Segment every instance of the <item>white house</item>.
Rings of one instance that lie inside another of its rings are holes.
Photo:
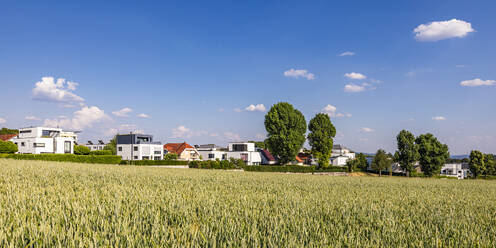
[[[221,160],[225,160],[233,158],[236,159],[241,159],[248,165],[261,165],[262,159],[260,152],[256,150],[254,143],[250,142],[232,142],[228,144],[228,149],[218,147],[212,144],[208,145],[201,145],[196,147],[201,156],[203,160],[213,160],[217,159]]]
[[[89,142],[86,144],[83,145],[87,147],[92,151],[94,151],[103,150],[106,145],[102,140],[99,140],[97,144],[95,144],[91,141],[87,141]]]
[[[441,169],[440,175],[451,177],[455,177],[459,179],[464,179],[468,177],[470,173],[470,171],[468,167],[468,164],[456,163],[452,163],[450,164],[444,164],[442,168]]]
[[[10,140],[18,146],[18,153],[34,154],[51,153],[61,154],[68,153],[72,154],[74,145],[77,141],[77,133],[70,131],[63,131],[59,128],[37,127],[19,128],[19,134]]]
[[[345,166],[348,160],[351,160],[355,158],[355,153],[353,152],[349,149],[343,146],[338,144],[339,145],[334,145],[332,149],[330,161],[333,166]]]
[[[124,135],[117,135],[116,137],[117,155],[121,156],[125,160],[163,160],[163,147],[160,142],[153,142],[153,136],[144,134],[126,134]]]

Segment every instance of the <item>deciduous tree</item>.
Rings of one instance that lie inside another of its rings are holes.
[[[391,159],[388,155],[383,149],[379,149],[376,153],[373,160],[371,165],[372,169],[379,171],[379,176],[383,175],[382,174],[382,170],[389,168],[391,164]]]
[[[440,173],[440,170],[446,161],[449,157],[449,150],[447,145],[440,142],[432,134],[429,133],[418,136],[415,141],[418,146],[419,158],[419,162],[424,175],[428,176],[432,176]]]
[[[336,134],[336,130],[329,117],[327,114],[319,113],[310,121],[309,126],[309,131],[308,138],[309,144],[311,148],[312,155],[318,159],[318,164],[320,168],[328,167],[333,145],[333,139]]]
[[[474,176],[476,178],[484,173],[486,168],[485,165],[484,156],[480,151],[476,150],[472,150],[470,154],[470,158],[469,163],[470,169]]]
[[[397,150],[394,157],[396,161],[400,164],[401,168],[405,170],[408,178],[413,170],[414,170],[414,166],[415,162],[419,159],[418,147],[415,143],[415,136],[410,132],[406,130],[402,130],[396,137],[397,141]]]

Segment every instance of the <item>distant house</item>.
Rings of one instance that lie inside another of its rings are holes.
[[[441,167],[440,175],[451,177],[455,177],[459,179],[464,179],[470,176],[469,164],[465,163],[452,163],[450,164],[444,164],[442,168]]]
[[[88,147],[91,151],[103,150],[106,145],[102,140],[99,140],[98,143],[94,144],[92,141],[88,141],[84,146]]]
[[[163,160],[163,150],[162,146],[160,142],[153,142],[153,135],[139,134],[126,134],[122,135],[117,135],[116,137],[117,155],[121,156],[125,160]]]
[[[65,131],[59,128],[39,127],[31,127],[27,128],[23,128],[19,129],[19,134],[9,140],[18,145],[18,153],[32,154],[53,153],[59,154],[70,153],[74,153],[73,148],[77,141],[77,132]]]
[[[216,146],[212,144],[196,146],[199,152],[202,156],[202,160],[213,160],[217,159],[221,160],[236,159],[240,159],[244,161],[248,165],[259,165],[262,163],[262,159],[261,152],[256,150],[254,142],[230,142],[227,149]]]
[[[199,160],[200,158],[200,153],[192,146],[185,142],[181,143],[168,143],[163,146],[164,154],[170,153],[177,154],[178,158],[177,159],[190,161],[191,160]]]
[[[19,134],[4,134],[0,135],[0,140],[5,141],[12,141],[12,139],[16,137]]]
[[[345,166],[348,160],[351,160],[355,158],[355,153],[353,152],[349,149],[343,146],[338,144],[333,146],[330,161],[333,166]]]
[[[264,149],[265,150],[260,150],[261,157],[262,161],[261,164],[268,165],[272,165],[277,163],[277,161],[274,157],[269,151]]]

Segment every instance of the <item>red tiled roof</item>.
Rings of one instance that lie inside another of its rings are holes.
[[[185,142],[181,143],[168,143],[164,145],[164,149],[168,151],[170,153],[174,153],[179,155],[187,148],[193,148],[193,147]]]
[[[7,141],[15,137],[16,136],[18,135],[16,134],[2,134],[4,135],[0,135],[0,140],[5,141]]]
[[[295,158],[297,162],[301,162],[300,163],[304,161],[298,156],[295,157]]]
[[[267,150],[263,150],[261,151],[263,156],[269,161],[276,161],[272,154]]]

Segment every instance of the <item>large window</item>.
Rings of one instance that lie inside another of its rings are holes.
[[[118,148],[118,151],[122,151],[122,147],[120,145]]]
[[[211,159],[215,158],[215,154],[208,154],[208,158]]]
[[[247,151],[247,145],[245,144],[233,144],[233,151]]]
[[[138,146],[134,146],[134,151],[138,151]]]
[[[58,131],[50,130],[42,130],[42,136],[45,137],[53,137],[54,135],[59,133]]]
[[[21,133],[31,133],[31,130],[23,130],[21,131],[19,132]]]
[[[45,147],[45,143],[33,143],[34,147]]]
[[[64,144],[64,153],[71,153],[71,141],[65,141]]]
[[[248,161],[248,154],[244,153],[243,153],[241,154],[240,155],[241,159],[246,162]]]
[[[161,151],[154,151],[154,154],[159,155],[161,154]]]

